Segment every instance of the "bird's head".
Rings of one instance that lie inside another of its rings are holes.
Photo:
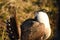
[[[49,18],[46,12],[40,11],[38,12],[36,12],[35,15],[35,19],[39,22],[45,24],[45,26],[50,26],[49,19]]]

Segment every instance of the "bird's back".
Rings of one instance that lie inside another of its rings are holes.
[[[35,21],[32,19],[33,20],[28,20],[22,23],[21,28],[21,40],[42,40],[46,38],[45,30],[44,25],[43,23],[38,23],[40,22]]]

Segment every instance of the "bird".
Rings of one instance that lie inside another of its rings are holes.
[[[49,18],[46,12],[44,11],[39,11],[35,12],[35,18],[31,19],[33,18],[26,19],[21,25],[21,40],[46,40],[50,37],[51,33],[51,29],[50,25]]]

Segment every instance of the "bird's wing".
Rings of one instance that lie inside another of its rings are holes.
[[[16,21],[14,17],[13,17],[8,20],[6,26],[7,24],[7,31],[8,35],[11,40],[15,40],[18,39],[18,34],[16,25]],[[10,20],[10,21],[9,22],[9,20]]]

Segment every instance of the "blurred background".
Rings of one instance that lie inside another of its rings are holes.
[[[50,20],[51,30],[52,28],[52,33],[49,39],[47,40],[53,40],[54,36],[55,38],[56,28],[56,16],[58,12],[57,10],[58,10],[57,4],[57,0],[0,0],[0,40],[5,40],[3,39],[8,40],[9,40],[8,33],[6,31],[6,23],[5,23],[8,18],[9,20],[9,17],[14,13],[11,13],[10,8],[10,6],[14,6],[15,8],[16,13],[16,17],[18,21],[17,21],[19,28],[20,26],[23,21],[24,21],[29,18],[34,18],[34,12],[39,10],[44,9],[46,10]],[[12,10],[12,9],[11,8],[11,10]]]

